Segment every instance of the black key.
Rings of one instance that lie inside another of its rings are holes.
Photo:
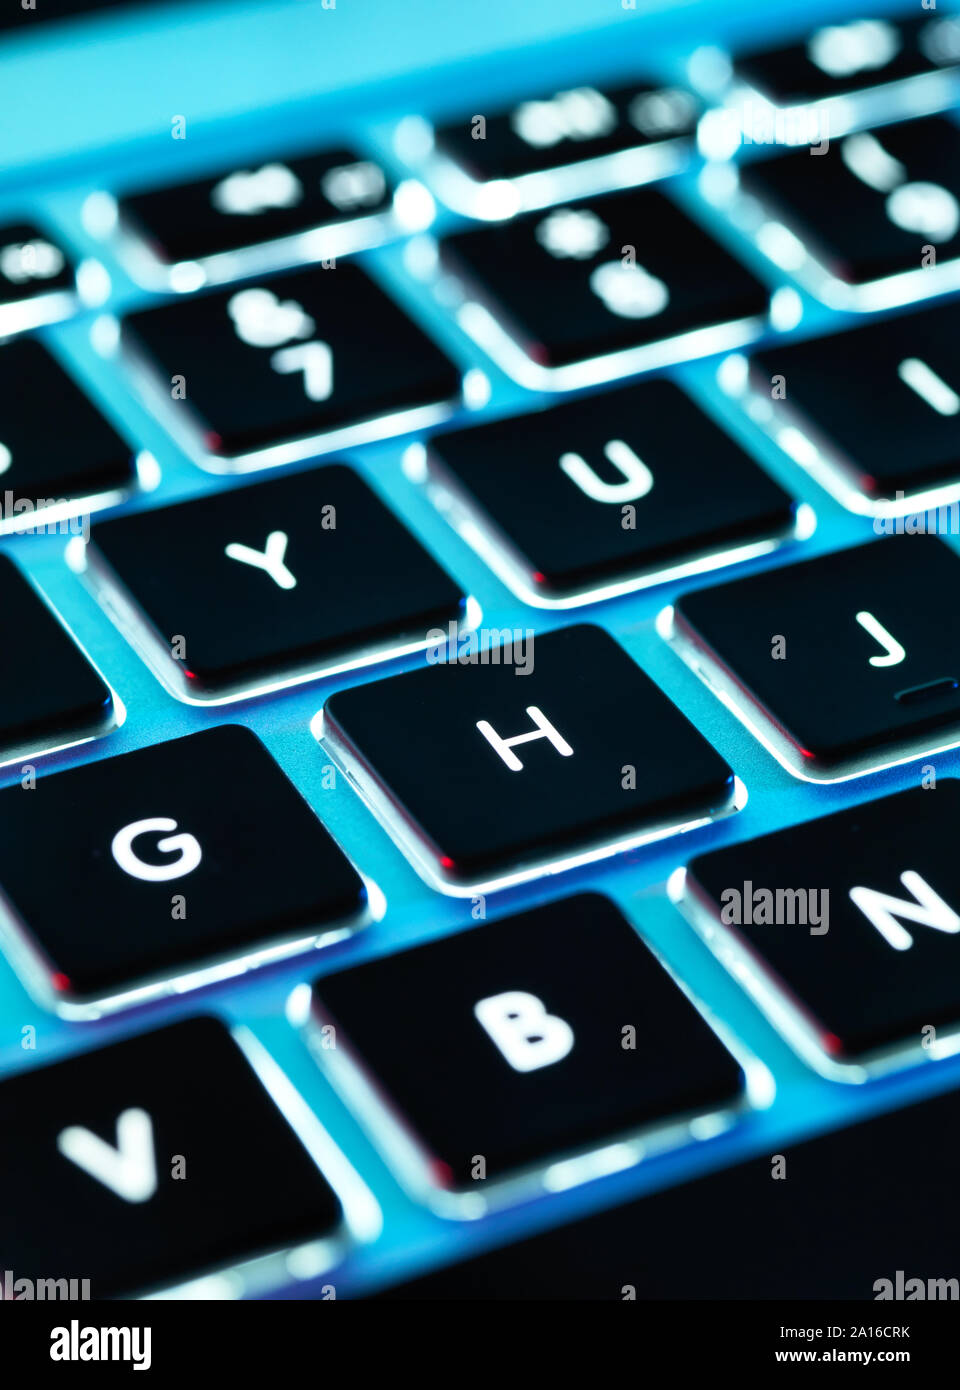
[[[461,383],[457,369],[363,271],[349,263],[272,278],[267,282],[147,309],[125,319],[125,336],[136,352],[144,357],[167,401],[169,418],[190,434],[195,451],[221,467],[283,462],[317,453],[322,434],[342,426],[367,426],[379,436],[387,416],[394,432],[446,412],[459,397]],[[171,401],[171,388],[184,393]]]
[[[905,1060],[925,1060],[938,1034],[947,1036],[960,1025],[960,994],[956,966],[960,943],[960,893],[955,828],[960,810],[960,782],[950,778],[696,858],[689,867],[693,902],[707,909],[706,932],[722,959],[733,950],[750,957],[755,969],[737,972],[775,1019],[790,1018],[793,1034],[827,1062],[868,1063],[878,1048],[897,1048]]]
[[[921,489],[960,481],[960,375],[956,362],[956,344],[960,323],[960,308],[952,303],[862,326],[841,334],[768,348],[753,357],[756,387],[769,397],[773,379],[783,377],[784,407],[799,417],[797,424],[819,442],[819,451],[836,479],[840,494],[852,485],[866,501],[892,500],[898,491],[908,496]],[[774,401],[774,422],[781,407]]]
[[[222,1022],[199,1017],[9,1078],[0,1083],[0,1164],[18,1199],[3,1203],[0,1237],[12,1281],[56,1278],[89,1280],[88,1298],[137,1294],[172,1285],[281,1250],[338,1234],[343,1215],[339,1200],[278,1110]]]
[[[18,786],[0,793],[0,882],[13,915],[32,948],[35,981],[64,1013],[84,1015],[149,994],[184,988],[184,975],[240,957],[239,969],[316,944],[324,934],[362,924],[366,893],[360,878],[308,806],[248,729],[226,725],[54,775],[29,796]]]
[[[779,106],[795,105],[869,90],[902,80],[947,70],[960,64],[960,27],[955,17],[926,14],[917,17],[871,16],[827,24],[812,32],[804,42],[743,55],[736,60],[735,74]]]
[[[14,529],[18,515],[22,526],[29,525],[34,510],[45,505],[94,502],[123,492],[134,484],[136,472],[130,449],[44,347],[34,339],[21,338],[0,347],[0,489],[4,493],[3,530]],[[19,502],[24,510],[11,516],[9,508]]]
[[[960,128],[944,117],[931,117],[853,134],[831,143],[827,153],[813,158],[807,148],[745,166],[740,173],[742,189],[764,202],[791,229],[829,274],[848,285],[858,286],[902,272],[932,268],[960,256]],[[935,288],[934,281],[920,276],[919,295]]]
[[[694,135],[700,106],[691,94],[676,88],[656,88],[649,84],[635,83],[614,88],[578,87],[518,102],[513,108],[479,116],[472,114],[438,128],[435,138],[436,151],[454,160],[467,176],[480,185],[546,171],[563,171],[584,161],[629,151],[649,150],[669,141],[688,140]],[[665,168],[676,167],[672,160]],[[656,172],[652,161],[647,167]]]
[[[605,631],[584,624],[537,636],[517,630],[514,645],[481,654],[470,642],[439,640],[432,656],[451,655],[452,661],[334,694],[324,708],[323,732],[348,765],[357,759],[373,800],[385,795],[401,814],[390,813],[391,832],[405,839],[407,822],[415,834],[404,846],[432,878],[453,885],[475,885],[477,878],[530,877],[546,861],[572,855],[590,857],[732,809],[735,788],[732,771],[685,717]]]
[[[316,1056],[337,1070],[345,1054],[384,1098],[391,1114],[415,1135],[423,1166],[420,1181],[480,1203],[497,1201],[499,1182],[526,1168],[560,1161],[564,1154],[633,1138],[639,1130],[731,1108],[743,1102],[744,1077],[736,1061],[612,903],[600,895],[584,894],[322,979],[315,985],[314,1025],[336,1027],[337,1049],[317,1047]],[[396,1046],[413,1019],[417,1030],[416,1047]],[[373,1132],[387,1145],[390,1122],[384,1117]]]
[[[530,601],[546,604],[572,596],[588,598],[612,586],[646,583],[657,573],[709,557],[724,564],[723,552],[788,535],[795,526],[795,503],[677,386],[665,380],[651,380],[605,395],[579,399],[542,412],[436,436],[430,444],[433,475],[468,511],[514,588]]]
[[[699,330],[724,326],[765,314],[769,297],[760,282],[661,193],[648,189],[614,194],[520,217],[504,224],[461,232],[440,243],[445,264],[464,280],[467,290],[487,302],[535,368],[557,368],[606,354],[621,353]],[[484,337],[484,345],[496,355],[497,347]],[[702,344],[692,352],[712,350]]]
[[[22,754],[69,745],[108,732],[117,720],[112,694],[54,614],[8,557],[0,554],[0,638],[7,656],[0,668],[0,745],[7,760]]]
[[[708,662],[718,663],[721,674],[741,688],[770,736],[782,735],[791,764],[801,775],[830,778],[844,772],[860,772],[960,735],[960,622],[952,596],[960,578],[960,560],[938,537],[920,534],[896,536],[683,596],[676,606],[681,628]]]
[[[73,313],[77,303],[73,268],[65,252],[42,230],[31,222],[0,224],[0,337],[61,319]]]
[[[960,1142],[960,1096],[953,1092],[781,1150],[786,1162],[785,1177],[777,1181],[770,1156],[764,1156],[602,1212],[427,1275],[387,1293],[386,1297],[413,1299],[716,1299],[720,1291],[725,1299],[871,1300],[904,1296],[903,1276],[926,1280],[954,1275],[960,1221],[952,1165],[926,1157],[953,1153]]]
[[[247,251],[273,241],[309,232],[313,234],[309,248],[302,246],[295,259],[314,260],[348,248],[332,244],[324,250],[318,232],[389,210],[393,190],[381,165],[346,148],[335,148],[286,160],[282,157],[252,160],[201,179],[126,196],[120,200],[119,211],[124,229],[140,235],[158,273],[184,262],[200,263],[210,279],[236,278],[244,272],[242,257],[232,254],[229,270],[204,263],[211,257]]]
[[[200,699],[247,691],[259,683],[290,681],[341,662],[364,664],[397,649],[426,644],[429,631],[460,618],[466,605],[457,586],[357,475],[344,465],[333,466],[109,521],[94,527],[95,557],[105,559],[146,620],[137,638],[150,660],[186,699]]]

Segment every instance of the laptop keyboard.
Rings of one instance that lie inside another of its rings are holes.
[[[950,1142],[960,1076],[952,964],[960,922],[950,838],[960,743],[960,638],[954,639],[960,492],[959,258],[960,18],[855,14],[719,52],[666,22],[661,56],[594,36],[590,64],[559,63],[555,87],[477,72],[376,100],[340,124],[287,120],[278,136],[217,122],[187,139],[179,166],[153,137],[97,167],[43,167],[0,204],[0,611],[8,658],[0,682],[0,1091],[0,1170],[24,1200],[0,1219],[4,1256],[23,1276],[52,1269],[92,1280],[94,1296],[182,1292],[220,1295],[561,1296],[574,1268],[591,1297],[717,1297],[710,1259],[693,1267],[682,1231],[724,1254],[726,1296],[868,1297],[888,1258],[867,1253],[874,1203],[912,1145]],[[757,1284],[770,1209],[769,1155],[789,1148],[804,1198],[777,1221],[816,1211],[831,1253]],[[947,1267],[957,1219],[930,1185],[914,1185],[893,1217],[905,1241],[935,1207]],[[124,7],[46,3],[42,20]],[[80,25],[41,30],[65,45]]]

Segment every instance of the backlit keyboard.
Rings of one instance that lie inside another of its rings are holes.
[[[949,1153],[960,1119],[960,878],[953,846],[960,755],[960,13],[945,6],[670,6],[489,5],[487,33],[466,33],[448,6],[314,3],[11,4],[0,5],[0,103],[10,103],[0,207],[0,1172],[0,1257],[14,1279],[88,1279],[94,1298],[872,1298],[886,1272],[956,1276],[960,1216],[944,1169],[890,1195],[916,1152]]]

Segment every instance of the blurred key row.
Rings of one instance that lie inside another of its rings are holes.
[[[504,207],[487,226],[453,231],[438,244],[446,304],[451,276],[457,285],[456,323],[508,374],[533,389],[566,390],[732,347],[783,323],[763,285],[746,266],[758,253],[832,307],[873,310],[902,306],[960,287],[959,126],[939,113],[807,141],[777,137],[788,151],[735,164],[708,158],[699,175],[700,192],[732,223],[720,244],[697,217],[632,173],[597,186],[554,188],[551,197]],[[317,451],[318,438],[337,426],[390,419],[390,433],[412,423],[406,412],[456,403],[457,386],[424,365],[412,382],[403,382],[403,364],[433,350],[408,320],[360,272],[340,270],[336,277],[303,271],[282,283],[285,300],[268,283],[200,299],[195,305],[142,310],[124,323],[131,352],[143,347],[164,383],[191,367],[191,343],[211,342],[222,374],[246,376],[267,360],[278,375],[305,373],[307,404],[292,401],[259,441],[257,421],[231,420],[218,429],[216,393],[207,388],[196,401],[192,453],[223,455],[229,466],[255,466]],[[434,217],[430,193],[415,179],[392,180],[380,163],[344,146],[233,170],[120,199],[92,194],[83,212],[87,232],[111,245],[117,258],[149,289],[187,292],[314,263],[332,271],[338,258],[429,227]],[[567,146],[576,153],[623,142],[624,100],[634,125],[689,131],[693,109],[671,90],[643,89],[613,101],[584,89],[522,105],[466,137],[495,166],[514,167],[513,143],[526,144],[534,165]],[[91,261],[76,268],[50,231],[24,221],[0,227],[0,334],[6,336],[55,321],[104,298],[106,274]],[[358,397],[353,349],[357,322],[374,322],[398,405],[370,390]],[[743,259],[727,244],[734,228],[749,238]],[[309,422],[309,448],[290,454],[291,442]],[[483,187],[501,191],[517,182],[490,174]],[[287,448],[284,452],[248,457],[253,444]],[[644,151],[678,143],[651,139]],[[622,153],[586,158],[588,167]]]
[[[738,163],[709,160],[701,167],[700,188],[772,263],[831,306],[864,310],[884,308],[956,287],[959,128],[951,116],[935,115],[894,122],[810,144],[786,141],[787,151]],[[83,211],[86,230],[108,246],[146,289],[184,293],[315,262],[332,267],[338,258],[431,227],[433,200],[423,184],[407,179],[392,188],[381,166],[340,149],[283,162],[274,162],[132,197],[119,205],[107,194],[90,195]],[[677,265],[688,271],[691,293],[711,282],[691,262],[690,251],[718,258],[723,253],[667,199],[629,179],[614,187],[558,192],[545,207],[522,208],[441,240],[445,257],[529,332],[526,296],[545,289],[525,286],[526,273],[569,277],[588,270],[587,291],[609,310],[627,319],[657,319],[655,337],[669,339],[677,330],[674,318],[683,303]],[[67,254],[46,231],[24,222],[0,227],[0,327],[7,334],[67,316],[83,305]],[[664,286],[656,296],[623,286],[613,290],[611,272],[595,273],[608,263],[652,276]],[[591,342],[556,344],[540,330],[540,362],[589,356]],[[523,263],[504,281],[497,258],[506,249]],[[702,309],[713,314],[717,307],[708,299]]]
[[[501,225],[456,233],[442,243],[441,264],[457,285],[451,303],[458,327],[507,373],[528,388],[554,392],[594,386],[703,354],[733,353],[720,367],[719,380],[770,432],[784,450],[850,509],[869,514],[926,499],[932,489],[960,487],[957,462],[958,395],[951,349],[958,309],[952,300],[819,337],[768,343],[743,363],[739,352],[779,313],[768,292],[731,254],[659,191],[639,190],[518,217]],[[438,426],[489,394],[489,384],[476,369],[466,376],[365,270],[351,263],[301,270],[132,312],[119,323],[102,315],[94,327],[97,348],[116,361],[124,385],[135,392],[194,461],[214,473],[241,472],[304,460],[347,446]],[[0,465],[26,500],[56,493],[60,504],[90,510],[122,502],[138,481],[137,462],[45,349],[31,338],[15,337],[0,347],[4,397]],[[824,234],[853,237],[879,254],[866,282],[840,245],[826,258],[848,287],[876,289],[886,308],[955,283],[959,260],[949,254],[960,225],[960,203],[926,183],[897,185],[876,207],[886,220],[895,192],[902,192],[917,226],[890,228],[894,235],[861,237],[870,210],[857,199],[841,217],[842,193],[824,199]],[[45,291],[2,303],[21,327],[34,327],[71,295],[69,273],[61,268]],[[59,251],[36,237],[7,247],[37,266]],[[770,250],[790,258],[792,242],[776,242],[776,223],[767,221]],[[52,391],[63,405],[56,415],[43,408]],[[960,132],[940,120],[936,138]],[[644,246],[628,240],[641,228]]]
[[[118,354],[127,379],[196,461],[214,472],[237,472],[306,459],[350,444],[443,424],[463,400],[463,381],[453,364],[368,276],[352,265],[336,272],[305,271],[252,288],[144,310],[126,320]],[[770,343],[751,354],[729,353],[718,368],[718,382],[773,437],[783,452],[852,511],[875,515],[927,504],[960,487],[960,384],[952,357],[960,306],[949,301],[818,337]],[[57,506],[60,515],[114,506],[158,474],[155,459],[135,456],[45,346],[29,336],[0,345],[2,420],[0,424],[0,470],[22,509]],[[680,436],[675,452],[691,470],[711,428],[675,388],[656,380],[602,398],[613,419],[607,438],[595,427],[587,438],[593,453],[615,447],[614,467],[630,480],[632,451],[650,469],[664,452],[666,422]],[[452,472],[451,460],[495,442],[519,451],[533,438],[553,438],[568,481],[598,495],[602,482],[589,483],[587,468],[570,467],[596,398],[579,398],[543,414],[489,424],[434,438],[430,455]],[[579,341],[602,325],[583,305],[571,316],[571,291],[558,284],[549,295],[530,298],[530,333],[554,340],[561,355],[574,323]],[[607,335],[591,339],[593,356],[571,370],[602,380],[635,353],[666,350],[666,343],[643,343],[644,331],[610,314]],[[533,383],[572,368],[561,361],[551,368],[514,357],[515,346],[479,301],[462,305],[462,317],[474,333]],[[737,344],[742,318],[700,329],[689,325],[708,320],[702,296],[678,313],[672,346],[713,335],[715,349]],[[538,283],[507,248],[489,262],[531,287]],[[730,447],[713,428],[714,446],[723,449],[732,493],[738,492]],[[0,526],[9,532],[15,519],[4,514]],[[551,565],[533,563],[532,569],[548,575]],[[646,506],[656,507],[662,494],[658,489]]]

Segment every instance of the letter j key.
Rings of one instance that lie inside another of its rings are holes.
[[[954,598],[960,578],[960,558],[937,536],[907,533],[682,596],[676,605],[673,638],[682,653],[792,773],[808,780],[838,781],[960,741],[960,618]]]

